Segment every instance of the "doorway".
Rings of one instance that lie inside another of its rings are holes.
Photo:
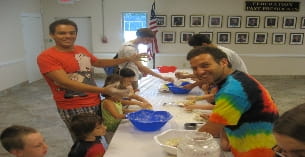
[[[36,59],[38,55],[45,47],[44,48],[43,37],[42,24],[41,15],[37,13],[37,14],[28,13],[24,13],[22,14],[21,15],[21,20],[23,37],[25,53],[25,59],[27,78],[29,83],[42,79],[42,76],[38,68]]]

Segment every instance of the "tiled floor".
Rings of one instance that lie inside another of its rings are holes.
[[[69,150],[72,144],[72,141],[68,132],[64,124],[58,114],[49,89],[44,80],[40,80],[31,84],[25,84],[7,91],[0,92],[0,130],[1,132],[4,128],[13,124],[20,124],[34,127],[43,133],[49,146],[49,151],[47,157],[66,157]],[[305,102],[305,76],[295,76],[297,77],[289,76],[256,76],[257,79],[262,82],[269,91],[275,100],[281,113],[296,105]],[[10,157],[10,155],[0,146],[0,157]],[[102,84],[100,80],[98,84]]]

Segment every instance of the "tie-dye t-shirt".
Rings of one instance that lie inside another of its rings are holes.
[[[215,97],[215,106],[209,120],[212,122],[225,125],[225,131],[231,146],[231,150],[235,157],[269,157],[273,156],[273,152],[271,148],[275,145],[275,140],[272,134],[273,123],[278,117],[278,111],[276,105],[268,92],[261,83],[260,83],[252,77],[240,71],[236,71],[230,75],[222,82],[218,85],[219,89]]]

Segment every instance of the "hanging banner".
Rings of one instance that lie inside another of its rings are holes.
[[[262,11],[279,12],[298,12],[300,7],[300,2],[292,2],[278,1],[280,2],[272,1],[274,2],[266,1],[246,1],[245,4],[245,10],[248,11]]]

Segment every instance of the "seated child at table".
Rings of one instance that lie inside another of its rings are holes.
[[[124,101],[124,105],[138,105],[141,107],[152,107],[148,103],[130,99],[128,98],[124,100],[120,98],[116,98],[115,96],[106,95],[102,95],[106,98],[102,101],[101,105],[102,111],[102,115],[104,122],[104,123],[107,127],[106,139],[110,144],[111,139],[121,120],[125,118],[126,114],[127,113],[131,112],[134,110],[123,109],[123,103]],[[105,81],[104,87],[109,86],[116,86],[122,88],[127,88],[126,86],[122,85],[121,85],[120,81],[122,81],[122,77],[118,75],[108,75]],[[134,98],[133,96],[136,94],[132,93],[131,92],[130,97]]]
[[[68,155],[68,157],[103,157],[103,156],[105,152],[105,148],[103,144],[102,143],[102,136],[104,136],[106,132],[106,127],[103,125],[102,118],[94,114],[88,113],[82,113],[73,117],[72,116],[71,125],[71,130],[76,137],[76,140],[71,149]]]
[[[122,104],[125,105],[135,105],[135,104],[143,108],[151,109],[152,107],[152,105],[144,98],[136,94],[135,93],[133,88],[132,83],[135,79],[136,75],[134,71],[128,68],[124,68],[120,70],[119,75],[121,76],[119,88],[126,88],[132,90],[130,91],[134,91],[129,95],[129,101],[125,99],[121,100]],[[133,101],[130,101],[131,100]]]
[[[48,145],[46,144],[44,139],[42,135],[36,129],[29,127],[18,125],[13,125],[3,130],[0,137],[2,145],[7,151],[17,157],[45,157],[48,149]]]

